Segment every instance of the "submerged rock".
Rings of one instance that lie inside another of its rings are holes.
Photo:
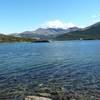
[[[47,93],[38,93],[39,96],[46,97],[51,97],[51,94]]]
[[[24,99],[27,100],[50,100],[52,99],[44,97],[34,96],[28,96]]]

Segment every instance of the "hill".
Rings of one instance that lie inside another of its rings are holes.
[[[12,36],[19,37],[30,38],[34,38],[32,37],[37,38],[48,39],[53,38],[61,34],[74,31],[80,29],[77,27],[73,27],[71,28],[66,29],[58,28],[39,28],[34,31],[27,31],[20,33],[9,34]]]
[[[66,33],[59,35],[53,39],[58,40],[80,40],[78,39],[89,40],[100,39],[100,22],[97,23],[92,25],[85,28],[81,29],[71,32]]]

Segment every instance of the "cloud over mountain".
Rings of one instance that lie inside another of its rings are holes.
[[[74,23],[68,22],[68,23],[60,21],[61,20],[52,20],[54,21],[49,21],[43,24],[42,27],[45,28],[59,28],[66,29],[77,26],[73,24]]]

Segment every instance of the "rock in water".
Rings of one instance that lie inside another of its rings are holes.
[[[35,96],[28,96],[24,99],[27,100],[51,100],[51,99],[43,97]]]

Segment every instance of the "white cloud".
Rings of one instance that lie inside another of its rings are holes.
[[[52,20],[54,21],[49,21],[42,25],[42,27],[47,28],[61,28],[65,29],[73,27],[75,27],[75,25],[73,23],[69,22],[68,23],[60,21],[61,20]]]
[[[100,19],[100,14],[97,14],[92,16],[94,18],[98,18],[99,17]]]
[[[100,21],[100,14],[96,14],[92,16],[91,17],[90,19],[92,20],[89,20],[90,24],[88,26],[92,24],[96,23]]]

